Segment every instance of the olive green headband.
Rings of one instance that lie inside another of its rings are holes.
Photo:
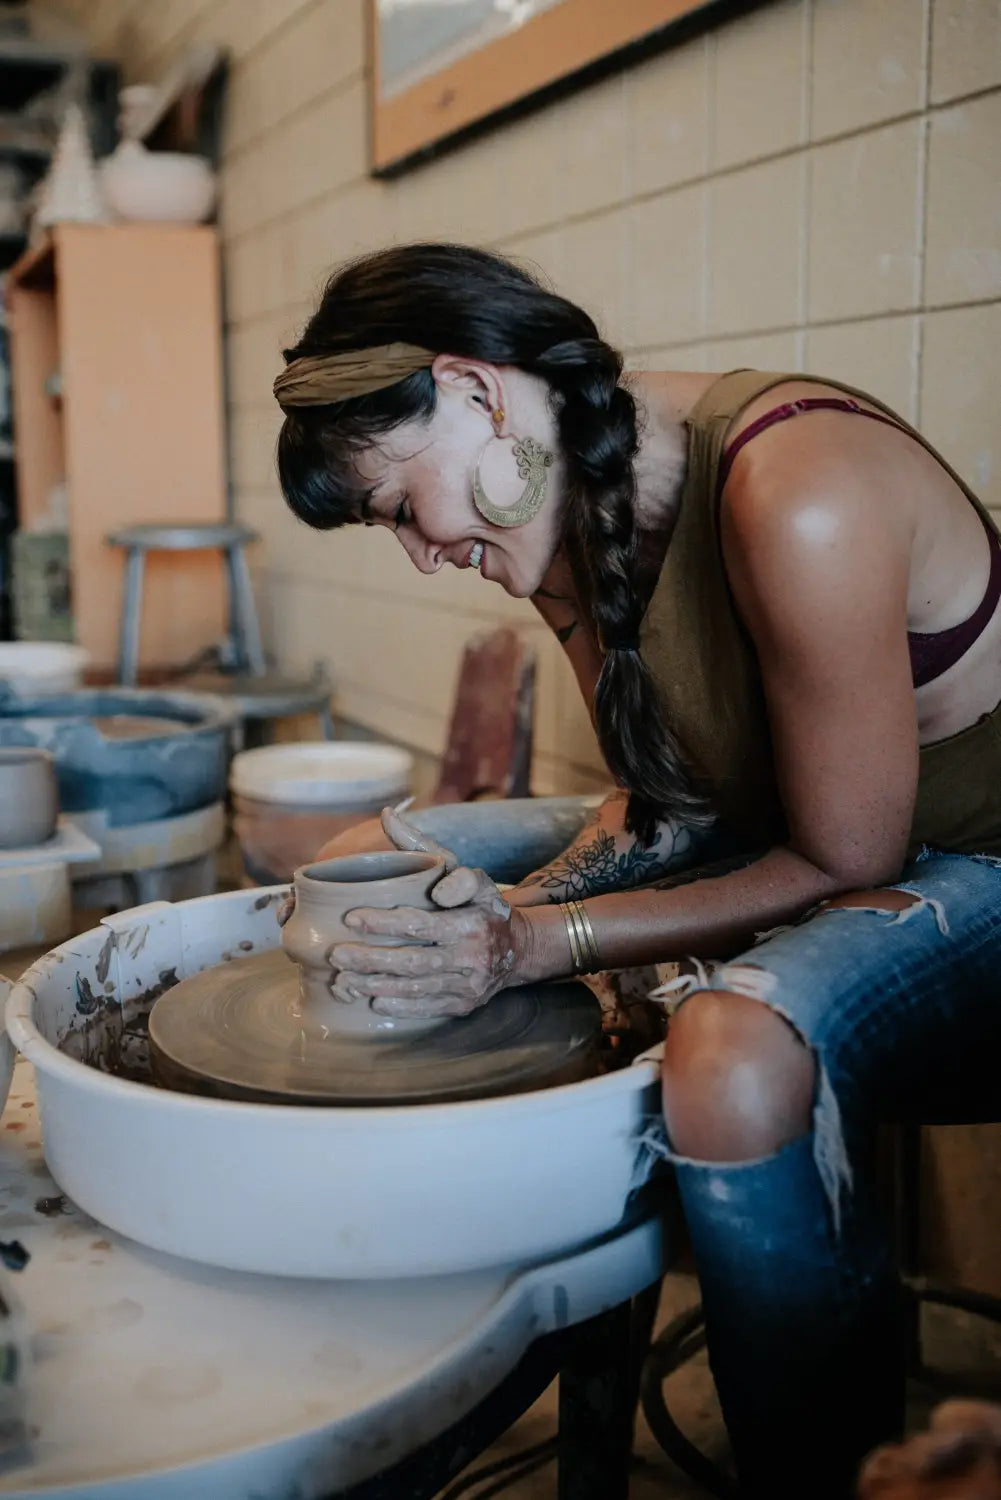
[[[379,346],[327,355],[302,357],[291,361],[274,382],[274,394],[280,406],[287,412],[296,408],[330,404],[367,394],[395,384],[418,370],[428,368],[437,356],[434,352],[406,343],[397,342]]]

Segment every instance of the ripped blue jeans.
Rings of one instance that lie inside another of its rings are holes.
[[[813,1053],[817,1075],[811,1132],[769,1157],[738,1163],[696,1161],[672,1154],[700,1280],[711,1362],[741,1482],[741,1495],[773,1499],[847,1497],[865,1452],[898,1432],[903,1417],[905,1343],[902,1300],[887,1233],[870,1186],[875,1129],[882,1122],[960,1123],[1001,1119],[1001,861],[925,850],[894,886],[917,899],[898,913],[872,906],[819,908],[796,925],[764,935],[753,948],[724,964],[690,964],[695,972],[676,981],[675,1007],[703,989],[744,993],[780,1013]]]

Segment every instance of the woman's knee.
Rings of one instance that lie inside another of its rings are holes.
[[[816,1075],[812,1053],[786,1021],[764,1003],[733,991],[704,990],[692,995],[671,1019],[664,1051],[663,1082],[665,1120],[673,1149],[682,1155],[709,1161],[744,1161],[769,1155],[810,1130]]]

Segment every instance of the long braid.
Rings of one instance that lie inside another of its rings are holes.
[[[644,605],[638,586],[634,459],[638,448],[636,405],[631,393],[620,384],[622,357],[606,343],[595,337],[562,342],[549,348],[533,366],[559,393],[558,426],[569,482],[566,542],[578,587],[594,619],[605,660],[595,691],[595,720],[602,751],[612,774],[631,791],[627,820],[628,829],[648,843],[664,808],[692,823],[709,823],[712,815],[705,801],[692,786],[680,745],[665,723],[654,683],[637,650]]]

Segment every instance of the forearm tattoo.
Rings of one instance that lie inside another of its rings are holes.
[[[548,893],[550,902],[555,903],[629,889],[648,884],[691,861],[696,846],[692,830],[681,825],[664,824],[649,849],[635,841],[619,848],[613,834],[596,825],[600,820],[600,809],[572,846],[555,860],[524,879],[522,885],[539,887]]]

